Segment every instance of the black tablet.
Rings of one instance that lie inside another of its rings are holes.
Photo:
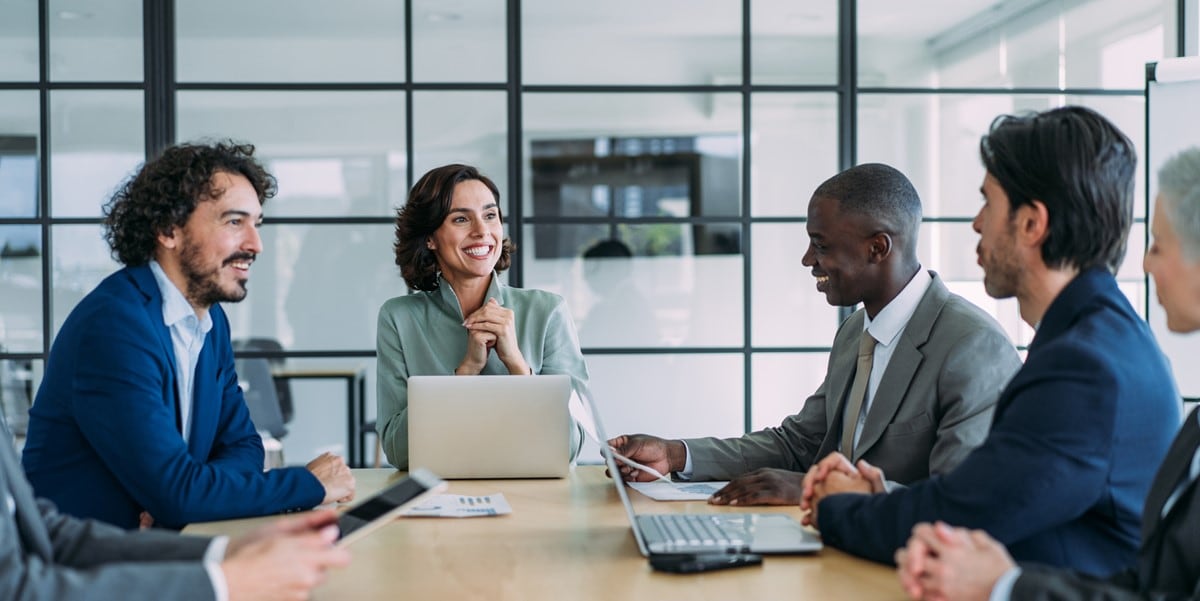
[[[440,492],[446,488],[446,483],[433,473],[423,468],[419,468],[409,473],[406,477],[343,513],[338,519],[339,537],[337,545],[347,545],[363,537],[398,516],[403,510],[416,505],[427,497]]]

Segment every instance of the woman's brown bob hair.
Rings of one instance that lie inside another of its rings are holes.
[[[453,192],[457,184],[470,180],[480,181],[489,189],[499,205],[500,199],[499,190],[493,181],[472,166],[460,164],[451,164],[430,170],[419,179],[410,191],[405,205],[398,210],[395,222],[395,239],[394,244],[395,264],[400,267],[402,277],[411,289],[425,291],[432,291],[438,288],[438,266],[436,254],[426,246],[426,241],[443,223],[450,211],[452,204]],[[506,235],[502,243],[501,254],[494,269],[498,272],[509,268],[515,247]]]

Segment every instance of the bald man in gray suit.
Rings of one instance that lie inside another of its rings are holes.
[[[835,452],[879,466],[893,485],[906,485],[952,469],[986,437],[998,395],[1021,364],[1015,349],[995,320],[964,299],[950,292],[937,274],[921,269],[916,250],[921,217],[921,200],[909,180],[900,171],[883,164],[863,164],[841,172],[817,187],[808,206],[807,225],[810,243],[801,263],[811,269],[817,288],[832,306],[864,305],[841,325],[832,346],[826,378],[798,411],[780,425],[733,439],[701,438],[672,441],[642,434],[617,437],[609,441],[620,453],[662,472],[696,480],[733,480],[709,500],[718,504],[799,504],[804,473],[825,456]],[[621,476],[628,480],[649,480],[651,475],[623,466]]]
[[[349,558],[345,551],[331,546],[336,533],[334,512],[319,512],[281,520],[238,539],[195,537],[157,530],[128,532],[97,522],[60,515],[49,502],[35,499],[18,461],[7,425],[0,415],[0,599],[91,599],[154,600],[271,599],[303,596],[322,579],[326,568],[345,564]]]

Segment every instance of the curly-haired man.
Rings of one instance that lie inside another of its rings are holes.
[[[55,338],[31,417],[22,461],[36,494],[55,502],[65,514],[98,519],[127,529],[151,524],[177,529],[191,522],[255,516],[308,507],[353,497],[354,478],[341,458],[324,454],[305,467],[263,471],[264,451],[237,383],[227,318],[218,303],[243,300],[250,269],[263,246],[259,233],[263,202],[275,194],[275,179],[253,158],[254,146],[229,143],[176,145],[149,162],[118,190],[106,207],[106,237],[116,258],[126,266],[106,279],[74,308]]]

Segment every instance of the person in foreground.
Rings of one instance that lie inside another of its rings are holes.
[[[327,568],[346,566],[351,558],[346,550],[331,546],[337,535],[336,512],[324,511],[280,520],[235,539],[185,536],[159,530],[127,532],[93,520],[82,520],[57,513],[52,503],[36,498],[21,470],[7,425],[0,415],[0,496],[3,500],[0,518],[0,598],[27,600],[121,599],[130,601],[167,599],[190,600],[244,600],[301,599],[323,581]]]
[[[907,593],[915,599],[1200,599],[1200,550],[1197,546],[1197,534],[1200,530],[1200,495],[1196,488],[1200,473],[1200,407],[1189,414],[1152,483],[1142,519],[1142,543],[1133,566],[1107,579],[1098,579],[1069,571],[1028,564],[1017,567],[1002,545],[983,532],[950,527],[944,523],[917,525],[905,550],[897,551],[898,574]],[[1159,191],[1151,221],[1152,242],[1144,259],[1144,268],[1155,280],[1159,302],[1165,310],[1168,328],[1179,333],[1200,331],[1200,147],[1193,147],[1169,159],[1159,171]]]
[[[921,270],[916,251],[922,209],[916,190],[902,173],[884,164],[863,164],[837,174],[816,188],[808,207],[807,227],[810,243],[801,263],[811,269],[818,289],[832,306],[864,305],[840,326],[833,343],[825,379],[797,413],[778,426],[727,440],[708,438],[670,441],[646,435],[621,436],[608,441],[618,452],[660,471],[698,480],[734,479],[710,500],[719,504],[799,504],[804,473],[820,458],[839,449],[848,455],[878,463],[895,483],[909,484],[954,468],[985,436],[999,392],[1020,366],[1017,352],[997,323],[974,305],[949,292],[936,273]],[[651,475],[621,467],[624,479],[647,480]]]
[[[377,331],[378,417],[383,449],[390,463],[400,469],[408,469],[408,377],[414,375],[502,375],[569,374],[576,388],[586,385],[588,374],[571,317],[563,298],[548,292],[507,287],[500,282],[499,272],[508,268],[515,248],[504,234],[497,186],[472,166],[451,164],[428,171],[417,181],[396,218],[395,261],[413,294],[391,298],[380,308]],[[573,458],[582,440],[576,427],[569,442]]]
[[[1145,323],[1118,288],[1114,275],[1123,258],[1133,217],[1134,146],[1115,126],[1089,108],[1067,107],[1023,116],[1004,115],[995,120],[979,146],[986,173],[982,185],[983,205],[972,225],[980,237],[977,252],[987,293],[996,298],[1017,297],[1021,318],[1037,329],[1024,364],[1001,395],[988,438],[955,469],[904,490],[885,493],[874,466],[833,454],[807,475],[803,508],[813,509],[824,543],[879,562],[891,562],[917,523],[936,520],[982,529],[1004,542],[1018,559],[1074,568],[1092,575],[1108,575],[1132,563],[1137,546],[1139,518],[1152,475],[1146,467],[1162,461],[1179,418],[1179,400],[1167,363]]]
[[[354,478],[341,458],[323,454],[307,466],[263,471],[264,451],[237,382],[228,321],[219,303],[243,300],[251,266],[263,247],[258,233],[264,201],[275,193],[275,181],[253,157],[253,146],[218,143],[176,145],[147,163],[118,190],[106,208],[105,235],[116,258],[126,267],[107,277],[71,311],[54,341],[30,419],[22,461],[35,493],[54,502],[65,514],[99,519],[124,528],[152,525],[178,529],[191,522],[257,516],[353,498]]]

